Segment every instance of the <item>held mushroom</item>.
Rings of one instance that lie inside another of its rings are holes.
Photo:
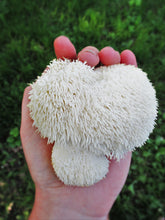
[[[95,69],[85,64],[78,60],[72,62],[68,60],[58,60],[54,59],[48,66],[47,70],[31,84],[32,88],[29,98],[30,100],[28,106],[30,110],[30,115],[33,120],[33,126],[35,126],[43,138],[47,137],[49,143],[54,143],[52,154],[52,165],[59,179],[68,185],[85,186],[91,185],[99,181],[105,177],[108,171],[109,161],[107,157],[119,160],[129,151],[135,150],[135,148],[140,147],[145,143],[154,127],[157,114],[157,101],[155,91],[145,72],[138,68],[132,65],[117,64],[110,66],[103,66]]]

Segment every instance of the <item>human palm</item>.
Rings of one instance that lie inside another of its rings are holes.
[[[129,169],[131,158],[131,153],[129,153],[119,162],[113,159],[110,162],[108,175],[105,178],[94,185],[93,186],[85,187],[67,186],[62,183],[55,174],[51,162],[51,155],[53,144],[47,144],[47,139],[41,138],[39,133],[36,132],[36,128],[32,126],[33,122],[30,116],[27,105],[29,101],[28,98],[31,88],[30,86],[25,89],[22,104],[22,113],[21,130],[20,130],[23,149],[30,173],[35,184],[36,190],[36,198],[37,202],[35,202],[30,219],[44,219],[44,213],[50,212],[50,216],[47,215],[46,219],[106,219],[109,211],[122,188],[125,182]],[[136,67],[136,60],[133,53],[127,51],[123,57],[126,64],[134,64]],[[37,208],[38,206],[46,208],[45,212],[42,208],[42,218]],[[43,206],[46,202],[47,207]]]

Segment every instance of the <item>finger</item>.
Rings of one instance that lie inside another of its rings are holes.
[[[25,153],[29,151],[34,151],[33,146],[29,144],[31,142],[35,142],[40,141],[40,137],[39,134],[36,133],[36,129],[33,125],[33,120],[31,119],[29,109],[27,105],[28,105],[29,101],[29,93],[31,89],[31,86],[29,86],[25,89],[22,102],[21,121],[21,127],[20,132],[23,148]]]
[[[121,63],[128,65],[135,65],[133,66],[137,67],[137,63],[135,54],[130,50],[126,49],[127,50],[122,51],[121,55],[120,53],[121,59]]]
[[[92,50],[94,52],[98,54],[99,52],[99,51],[96,47],[92,46],[87,46],[80,51],[88,51]]]
[[[104,47],[99,53],[99,57],[102,64],[107,66],[117,64],[121,63],[120,62],[120,55],[118,51],[115,51],[112,47],[106,46],[108,47]]]
[[[29,98],[28,100],[30,89],[31,91],[31,87],[30,86],[25,89],[23,97],[22,106],[21,128],[20,130],[21,138],[23,149],[28,166],[32,177],[34,182],[37,183],[46,182],[49,177],[50,179],[50,177],[54,179],[55,177],[52,166],[51,165],[51,154],[53,145],[51,144],[47,145],[47,139],[44,139],[39,136],[41,135],[36,132],[36,128],[32,126],[33,122],[31,118],[30,117],[29,110],[27,106],[29,102]],[[41,175],[39,174],[43,174],[43,176]]]
[[[22,147],[27,148],[25,147],[29,145],[29,142],[33,142],[37,143],[38,142],[46,145],[47,141],[47,139],[42,139],[36,130],[36,129],[33,125],[33,121],[30,116],[30,112],[28,107],[29,99],[29,93],[32,88],[30,87],[32,86],[29,86],[25,89],[22,102],[22,106],[21,123],[21,127],[20,132],[22,141],[24,146]],[[31,148],[31,146],[28,147]]]
[[[74,46],[69,39],[65,36],[61,36],[57,37],[54,41],[54,48],[57,59],[63,59],[65,58],[70,59],[72,60],[77,58],[76,51],[75,47]]]
[[[29,102],[28,98],[30,90],[31,90],[31,86],[27,86],[29,87],[26,87],[24,91],[22,103],[21,120],[21,133],[22,135],[20,136],[24,135],[24,130],[28,130],[27,129],[32,127],[32,123],[33,123],[31,118],[30,117],[29,110],[27,106]]]
[[[88,46],[84,48],[78,53],[78,59],[83,62],[86,62],[86,64],[92,67],[96,66],[100,61],[98,53],[99,53],[99,51],[96,47],[90,46]]]
[[[21,124],[20,135],[21,133],[21,138],[23,146],[24,152],[29,154],[29,150],[30,151],[34,153],[34,156],[36,152],[37,153],[38,149],[40,152],[40,149],[36,147],[38,143],[38,145],[47,145],[47,139],[42,139],[36,130],[36,129],[33,125],[33,120],[31,119],[29,109],[27,105],[28,105],[29,101],[28,96],[29,98],[29,93],[31,89],[31,86],[30,86],[26,88],[24,92],[22,104],[22,109]],[[35,145],[35,149],[34,147]]]

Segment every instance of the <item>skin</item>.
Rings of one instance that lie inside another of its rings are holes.
[[[82,49],[82,51],[87,50],[91,50],[98,54],[99,52],[99,51],[96,47],[92,46],[86,46],[86,47]]]
[[[84,48],[78,53],[78,59],[83,62],[86,62],[86,64],[92,67],[93,67],[99,64],[100,60],[99,55],[99,51],[96,47],[90,46],[88,46]]]
[[[35,199],[32,211],[28,220],[42,220],[65,219],[80,220],[78,219],[89,220],[101,220],[108,219],[108,214],[119,193],[122,189],[127,177],[131,160],[131,153],[127,153],[123,159],[118,162],[114,159],[110,161],[109,172],[104,179],[92,186],[88,187],[78,187],[66,186],[59,180],[55,174],[51,164],[51,154],[53,145],[47,144],[47,139],[42,139],[38,133],[36,133],[36,129],[32,126],[33,121],[31,119],[29,115],[29,110],[27,106],[29,101],[28,98],[31,87],[27,87],[24,92],[22,103],[22,108],[21,127],[20,132],[22,143],[24,153],[32,179],[35,185]],[[135,59],[133,65],[137,65],[136,61]],[[56,46],[62,45],[61,42]],[[132,65],[132,59],[130,56],[131,63]],[[67,54],[69,54],[68,50]]]
[[[130,50],[127,49],[121,52],[123,53],[120,54],[121,58],[121,63],[127,64],[128,66],[128,64],[135,65],[137,67],[136,57],[135,57],[134,53]]]
[[[99,53],[99,57],[102,64],[107,66],[115,64],[119,64],[120,62],[120,58],[121,60],[119,52],[114,50],[112,47],[106,46],[108,47],[104,47]]]
[[[77,58],[76,50],[74,46],[69,39],[65,36],[61,36],[57,37],[54,41],[54,47],[55,53],[57,57],[57,59],[63,59],[65,58],[70,59],[72,60]]]

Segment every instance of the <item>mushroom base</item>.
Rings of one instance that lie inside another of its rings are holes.
[[[109,161],[104,155],[100,156],[98,156],[88,151],[81,151],[81,150],[71,146],[64,147],[58,146],[55,144],[53,148],[52,155],[52,164],[56,174],[63,183],[67,185],[78,186],[90,186],[104,178],[108,172],[109,162]]]

